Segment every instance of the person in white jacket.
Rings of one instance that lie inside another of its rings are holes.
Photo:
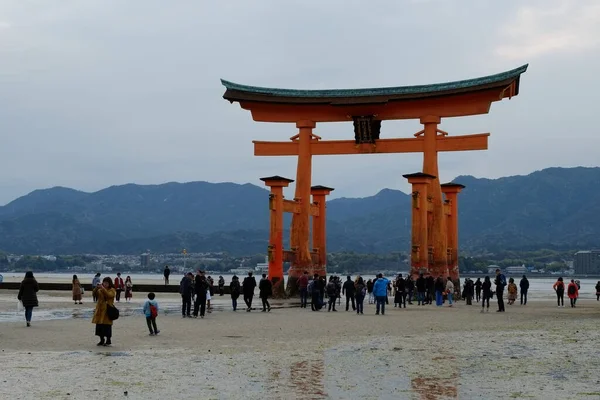
[[[453,306],[453,304],[454,284],[453,283],[451,277],[448,277],[446,285],[446,292],[449,304],[449,308]]]

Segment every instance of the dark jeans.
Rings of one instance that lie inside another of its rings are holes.
[[[32,316],[32,312],[34,307],[32,306],[26,306],[25,309],[25,314],[26,322],[31,322]]]
[[[152,334],[157,334],[158,332],[157,326],[156,323],[156,318],[150,317],[146,317],[146,320],[149,331]]]
[[[385,307],[387,296],[375,296],[376,302],[376,313],[379,314],[381,309],[381,314],[384,315],[385,313]]]
[[[527,290],[521,290],[521,303],[522,305],[526,305],[527,301],[527,291],[529,290],[525,289]]]
[[[244,301],[247,307],[247,309],[251,309],[252,306],[253,294],[252,295],[244,294]]]
[[[425,292],[417,292],[417,297],[418,305],[426,304],[425,303]]]
[[[576,306],[576,302],[577,298],[570,298],[570,301],[571,307],[575,307]]]
[[[503,290],[497,290],[496,293],[498,304],[498,310],[501,311],[505,311],[504,301],[503,296]]]
[[[301,287],[300,292],[301,308],[306,308],[307,304],[308,293],[307,288],[302,288]]]
[[[356,310],[355,301],[355,296],[346,294],[346,311],[349,311],[350,300],[351,302],[353,311]]]
[[[219,285],[219,294],[220,296],[224,296],[224,286]]]
[[[328,300],[328,311],[331,311],[333,306],[333,311],[336,311],[335,306],[336,297],[334,296],[330,296]]]
[[[92,291],[93,302],[97,302],[98,298],[97,294],[96,296],[96,291]]]
[[[164,276],[165,285],[169,285],[169,276]]]
[[[356,308],[357,314],[360,313],[362,314],[363,313],[364,305],[363,306],[365,296],[361,295],[357,295],[355,296],[356,302]]]
[[[558,291],[556,292],[557,296],[557,300],[558,306],[564,306],[564,291]]]
[[[481,290],[476,290],[476,301],[479,302],[481,298]],[[489,302],[489,299],[488,300]]]
[[[467,295],[466,300],[466,304],[468,305],[472,305],[472,295],[468,294],[470,295]]]
[[[409,290],[408,293],[408,304],[412,304],[413,296],[413,290]]]
[[[266,297],[261,297],[263,309],[263,311],[267,311],[265,310],[268,309],[270,310],[270,305],[268,301],[268,297],[264,296]]]
[[[320,298],[320,294],[317,292],[313,292],[311,299],[311,309],[314,311],[319,311],[322,307],[322,303]]]
[[[182,315],[185,316],[190,316],[191,310],[191,295],[182,295]]]
[[[481,296],[482,304],[482,310],[485,306],[487,300],[487,307],[489,310],[489,304],[490,296],[484,293],[483,296],[482,298]]]
[[[399,307],[402,307],[403,304],[405,309],[406,307],[406,296],[407,296],[406,292],[400,292],[399,295]]]
[[[122,290],[123,289],[116,289],[116,294],[115,299],[118,303],[120,301],[120,297]]]
[[[194,310],[193,315],[197,317],[198,316],[198,312],[200,311],[200,315],[201,317],[205,316],[206,306],[206,296],[201,296],[197,295],[196,298],[194,305]]]
[[[237,309],[237,297],[232,297],[232,306],[234,311],[238,310]]]

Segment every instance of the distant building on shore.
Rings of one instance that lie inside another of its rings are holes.
[[[591,250],[587,251],[580,251],[575,254],[574,265],[574,269],[576,274],[600,274],[600,250]]]
[[[523,265],[520,266],[510,266],[506,268],[506,273],[510,275],[526,274],[528,271],[529,270]]]
[[[149,264],[150,258],[149,260],[150,255],[147,253],[142,253],[140,257],[140,265],[143,267],[147,267]]]

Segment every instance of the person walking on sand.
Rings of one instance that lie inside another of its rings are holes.
[[[466,304],[468,305],[472,305],[472,301],[474,293],[474,284],[472,280],[468,278],[466,280],[465,286]]]
[[[600,281],[598,281],[595,287],[596,291],[597,301],[600,301]]]
[[[502,274],[500,269],[496,269],[496,277],[495,281],[496,289],[496,293],[498,304],[498,308],[497,312],[505,312],[505,308],[503,296],[504,294],[504,289],[507,285],[505,276]]]
[[[239,280],[239,278],[235,275],[234,275],[230,284],[230,293],[232,301],[232,305],[233,311],[237,311],[237,299],[239,298],[241,291],[241,286]]]
[[[180,285],[179,292],[182,298],[182,317],[184,318],[188,317],[189,319],[191,316],[191,307],[193,287],[193,275],[190,271],[181,279]]]
[[[198,270],[196,276],[194,280],[194,289],[196,296],[194,304],[193,317],[197,318],[200,312],[200,317],[204,318],[206,312],[207,304],[207,300],[210,293],[208,287],[209,283],[202,270]]]
[[[124,289],[124,282],[122,278],[121,279],[121,274],[122,273],[118,272],[114,282],[114,288],[116,292],[116,295],[115,300],[120,303],[120,297],[121,293]]]
[[[417,297],[418,305],[424,306],[426,303],[426,294],[427,282],[425,278],[423,273],[420,273],[419,276],[416,281]]]
[[[443,304],[443,293],[445,288],[443,280],[441,276],[435,280],[434,286],[435,296],[436,306],[441,307]]]
[[[333,278],[335,277],[331,276],[330,277],[329,281],[326,287],[326,290],[328,298],[328,312],[332,311],[337,312],[336,307],[335,309],[336,293],[337,289],[336,284]]]
[[[97,272],[92,280],[92,292],[93,302],[95,303],[97,300],[96,293],[93,289],[94,289],[100,285],[101,285],[101,277],[100,279],[101,274]]]
[[[168,265],[165,265],[164,272],[163,271],[164,281],[165,285],[169,285],[169,281],[170,273],[171,273],[170,269]]]
[[[93,316],[92,323],[96,325],[95,331],[95,335],[101,337],[98,346],[111,346],[112,342],[112,329],[113,321],[109,318],[108,311],[108,307],[114,307],[114,304],[116,293],[111,277],[105,277],[102,282],[102,285],[98,288],[94,289],[97,293],[98,299]]]
[[[366,295],[366,286],[362,277],[359,276],[357,281],[355,285],[356,310],[357,314],[363,314],[364,308],[364,299]]]
[[[247,277],[244,280],[242,284],[242,290],[244,298],[244,301],[247,307],[246,311],[251,313],[252,306],[252,302],[254,294],[254,291],[257,285],[256,280],[253,276],[253,274],[250,270]]]
[[[511,305],[515,302],[518,296],[518,290],[513,278],[511,278],[510,277],[507,292],[508,290],[508,304]]]
[[[262,302],[262,308],[263,306],[262,312],[271,312],[271,307],[267,299],[272,295],[272,282],[267,278],[267,274],[263,273],[262,278],[259,283],[259,296]]]
[[[455,289],[455,287],[451,277],[448,277],[446,284],[445,290],[447,295],[449,306],[449,307],[453,307],[453,297]]]
[[[127,276],[125,282],[125,296],[126,302],[130,302],[132,297],[132,290],[133,286],[132,284],[131,277],[129,276]]]
[[[527,303],[527,295],[529,287],[529,282],[526,276],[527,275],[523,275],[519,285],[520,286],[521,296],[521,305],[526,305]]]
[[[26,326],[30,328],[31,323],[33,308],[39,306],[37,295],[39,288],[38,284],[34,276],[32,271],[27,271],[23,280],[20,285],[20,286],[17,298],[23,305],[25,312]]]
[[[381,315],[385,315],[385,307],[387,296],[388,290],[387,292],[388,285],[390,281],[381,274],[383,273],[379,273],[375,282],[373,286],[373,294],[375,298],[376,304],[376,315],[380,315],[379,314],[381,310]]]
[[[308,272],[304,271],[303,275],[299,278],[297,282],[299,291],[300,292],[301,308],[307,308],[308,288],[309,281]]]
[[[149,335],[152,336],[158,335],[160,332],[157,327],[156,321],[157,315],[158,317],[159,305],[155,298],[155,293],[151,292],[147,294],[148,299],[143,306],[143,311],[145,315],[148,329],[149,329]]]
[[[342,288],[342,294],[345,295],[346,301],[346,311],[349,311],[350,301],[352,304],[352,308],[354,312],[356,310],[355,299],[355,285],[353,281],[351,280],[351,276],[347,275],[347,279]]]
[[[492,289],[491,291],[492,284],[489,276],[484,277],[484,281],[481,285],[482,291],[482,296],[481,298],[482,302],[482,306],[481,313],[483,313],[486,305],[486,300],[487,302],[487,310],[489,313],[489,301],[492,296]]]
[[[478,277],[476,283],[475,281],[475,286],[476,302],[479,302],[481,298],[482,284],[480,277],[479,279]]]
[[[219,294],[220,296],[224,296],[224,293],[225,281],[223,277],[224,276],[219,276],[218,283],[219,290]]]
[[[554,289],[557,296],[557,301],[558,307],[564,307],[564,295],[565,287],[562,276],[561,278],[560,276],[553,286],[553,290]]]
[[[411,275],[409,274],[406,279],[406,288],[408,299],[408,304],[412,306],[413,295],[415,287],[415,283]]]
[[[578,286],[572,278],[571,281],[568,286],[567,291],[568,296],[570,300],[570,304],[572,308],[576,308],[576,303],[579,293],[579,288]]]
[[[82,287],[77,275],[73,275],[72,282],[72,297],[75,304],[82,304]]]

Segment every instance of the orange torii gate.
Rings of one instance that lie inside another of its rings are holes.
[[[411,271],[413,275],[422,271],[438,276],[458,278],[458,248],[457,195],[464,186],[457,184],[439,185],[437,152],[487,150],[489,133],[458,136],[451,136],[438,128],[442,118],[487,114],[492,103],[519,94],[520,75],[528,69],[526,64],[513,70],[480,78],[439,84],[368,89],[324,90],[296,90],[245,86],[222,80],[226,91],[223,97],[231,102],[238,102],[243,109],[250,110],[255,121],[268,122],[295,123],[299,132],[287,142],[254,141],[254,155],[259,156],[294,156],[298,158],[294,204],[291,231],[290,250],[285,258],[292,263],[289,273],[288,292],[295,292],[297,277],[306,271],[324,274],[326,269],[324,219],[318,229],[323,231],[323,237],[313,242],[314,252],[310,246],[310,219],[314,212],[311,194],[312,156],[319,155],[398,153],[421,152],[425,156],[421,173],[405,175],[413,187],[413,201]],[[395,119],[419,119],[424,128],[412,138],[380,139],[382,121]],[[354,140],[324,140],[313,133],[317,123],[352,121],[354,126]],[[283,249],[279,231],[272,226],[269,250],[270,256],[269,275],[275,279],[282,275]],[[279,189],[276,194],[265,177],[265,181],[272,189],[272,198],[280,198]],[[283,179],[287,184],[274,183],[281,189],[292,181]],[[324,210],[324,195],[321,201]]]

